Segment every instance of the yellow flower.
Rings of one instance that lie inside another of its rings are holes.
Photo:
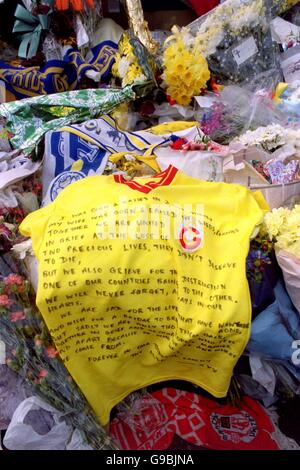
[[[206,59],[190,45],[186,46],[182,40],[181,35],[176,33],[173,37],[173,42],[168,46],[164,52],[163,59],[164,71],[163,78],[167,89],[167,93],[179,104],[186,106],[190,104],[192,97],[198,94],[205,86],[210,77],[210,73]]]
[[[119,43],[118,49],[120,54],[122,55],[126,55],[127,56],[134,52],[133,51],[132,47],[129,41],[128,35],[125,32],[122,37]]]
[[[117,53],[115,57],[115,63],[113,64],[112,71],[112,75],[115,77],[119,77],[118,70],[119,65],[121,57],[120,58],[120,54]]]
[[[115,57],[115,62],[112,68],[112,75],[122,80],[122,87],[134,83],[138,79],[145,78],[143,71],[138,62],[134,52],[133,48],[130,43],[129,38],[127,33],[124,33],[119,43],[118,47],[118,51]]]
[[[181,60],[178,59],[174,61],[172,65],[173,71],[173,73],[178,74],[184,73],[185,67]]]
[[[136,80],[142,76],[143,76],[143,72],[140,66],[136,63],[130,65],[126,74],[123,81],[123,86],[125,86],[128,84],[134,83]]]
[[[266,214],[261,232],[266,232],[270,238],[275,240],[275,245],[276,249],[283,249],[294,254],[300,258],[300,205],[296,205],[292,210],[285,208],[273,209],[273,211]]]

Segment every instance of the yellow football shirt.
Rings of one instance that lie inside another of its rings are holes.
[[[27,216],[20,228],[22,234],[32,238],[34,250],[39,262],[39,274],[37,304],[48,326],[61,358],[103,424],[108,422],[111,409],[131,392],[157,382],[177,379],[189,381],[202,387],[216,397],[224,397],[228,390],[233,369],[249,339],[251,316],[251,305],[245,271],[250,235],[263,218],[262,201],[242,186],[219,183],[211,183],[188,177],[171,166],[165,172],[150,178],[137,178],[128,182],[120,175],[89,177],[65,188],[52,204]]]

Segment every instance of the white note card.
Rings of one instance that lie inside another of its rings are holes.
[[[242,64],[251,57],[258,53],[258,49],[255,40],[253,36],[251,36],[242,42],[236,47],[232,50],[232,53],[237,64],[237,65],[241,65]]]

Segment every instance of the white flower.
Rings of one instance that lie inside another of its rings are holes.
[[[32,255],[34,255],[32,247],[32,240],[30,239],[27,240],[18,244],[16,244],[12,247],[12,251],[17,255],[19,259],[25,259],[25,258],[27,254]]]
[[[287,143],[290,139],[287,130],[281,126],[277,124],[272,124],[265,127],[260,127],[253,131],[248,131],[234,140],[241,143],[246,146],[259,146],[259,145],[268,150],[271,150],[279,147]]]

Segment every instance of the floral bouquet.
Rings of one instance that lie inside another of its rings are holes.
[[[118,45],[118,51],[115,57],[115,64],[113,65],[112,72],[114,76],[121,81],[121,86],[124,87],[127,85],[137,84],[137,85],[149,82],[149,87],[152,82],[152,87],[156,83],[155,76],[156,65],[154,60],[146,48],[134,34],[130,29],[122,35]]]
[[[275,243],[276,256],[279,264],[282,270],[287,290],[294,305],[300,314],[300,205],[295,205],[294,209],[283,208],[275,209],[271,212],[267,213],[264,219],[264,224],[261,231],[266,234]]]
[[[172,30],[173,34],[165,42],[166,47],[163,56],[163,62],[164,72],[162,76],[167,93],[174,102],[184,106],[188,106],[195,95],[199,95],[206,87],[207,83],[210,78],[210,73],[207,62],[204,56],[196,47],[194,40],[187,30],[184,29],[180,32],[175,26]]]
[[[245,126],[245,122],[241,115],[237,111],[235,104],[230,107],[222,101],[215,101],[212,105],[210,109],[205,110],[201,119],[201,128],[203,132],[217,142],[224,144],[229,144],[233,138],[240,134]]]
[[[48,330],[39,312],[35,306],[35,297],[30,285],[23,275],[12,273],[0,277],[0,338],[6,346],[6,365],[25,380],[43,400],[64,414],[66,422],[76,428],[83,434],[83,438],[95,449],[116,449],[115,445],[100,425],[81,392],[68,373],[59,357]],[[5,259],[1,257],[1,262],[7,266],[7,254]],[[1,266],[1,273],[7,272],[7,268]],[[15,269],[15,265],[9,267]]]
[[[280,77],[280,70],[277,49],[272,40],[269,24],[273,4],[272,0],[227,0],[203,17],[190,24],[188,29],[193,33],[196,49],[207,58],[210,69],[221,82],[249,82],[262,73],[272,70]]]

